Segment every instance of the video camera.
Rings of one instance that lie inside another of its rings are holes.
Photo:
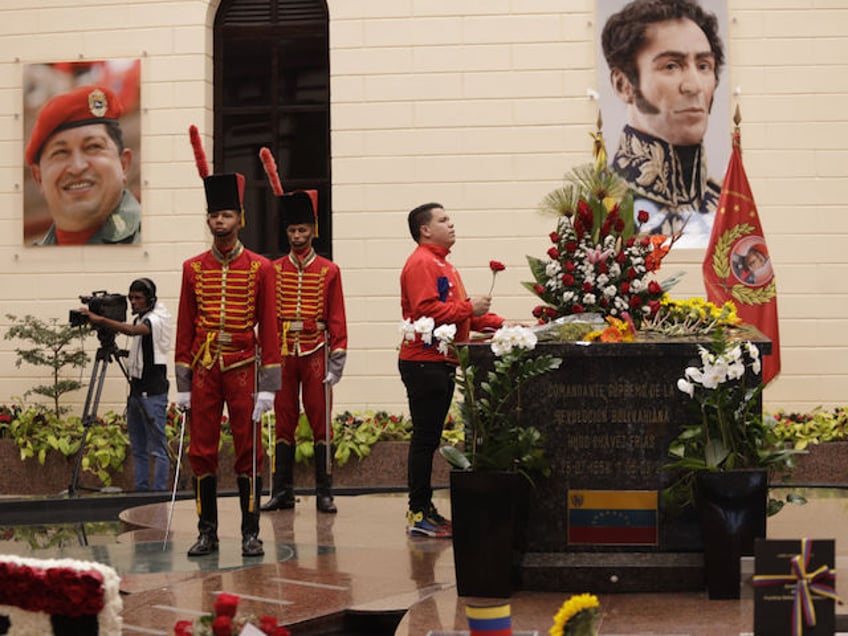
[[[119,322],[125,322],[127,315],[127,296],[120,294],[108,293],[104,290],[92,292],[91,296],[79,296],[82,303],[88,306],[91,312]],[[72,327],[83,326],[89,322],[88,317],[84,314],[76,310],[69,310],[69,324]]]

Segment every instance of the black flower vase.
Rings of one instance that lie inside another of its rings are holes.
[[[523,537],[523,526],[526,519],[529,484],[519,473],[496,471],[450,471],[451,506],[454,558],[458,596],[509,598],[516,584],[517,568]]]
[[[704,471],[696,475],[695,494],[703,538],[706,587],[710,599],[740,599],[741,557],[753,555],[754,540],[758,537],[765,538],[768,492],[768,473],[764,470],[739,470],[720,472]]]

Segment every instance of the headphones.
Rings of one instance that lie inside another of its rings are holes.
[[[130,286],[130,291],[140,291],[144,293],[148,303],[148,308],[154,307],[157,301],[156,292],[156,287],[154,283],[151,279],[144,277],[145,278],[140,278],[133,281]]]

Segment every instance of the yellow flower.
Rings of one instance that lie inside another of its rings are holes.
[[[587,593],[574,595],[564,602],[554,617],[554,623],[549,632],[549,636],[566,636],[572,634],[584,633],[588,634],[597,615],[597,611],[600,606],[597,596]]]

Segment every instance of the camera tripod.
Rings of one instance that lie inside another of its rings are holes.
[[[68,489],[68,498],[76,495],[79,488],[78,483],[82,461],[91,425],[97,418],[97,411],[102,393],[103,385],[109,363],[116,362],[129,384],[130,382],[129,374],[121,358],[128,357],[129,351],[118,348],[115,341],[115,332],[102,327],[97,327],[97,333],[100,345],[96,353],[82,416],[83,434],[77,455],[72,479]],[[145,416],[150,416],[142,409]]]

